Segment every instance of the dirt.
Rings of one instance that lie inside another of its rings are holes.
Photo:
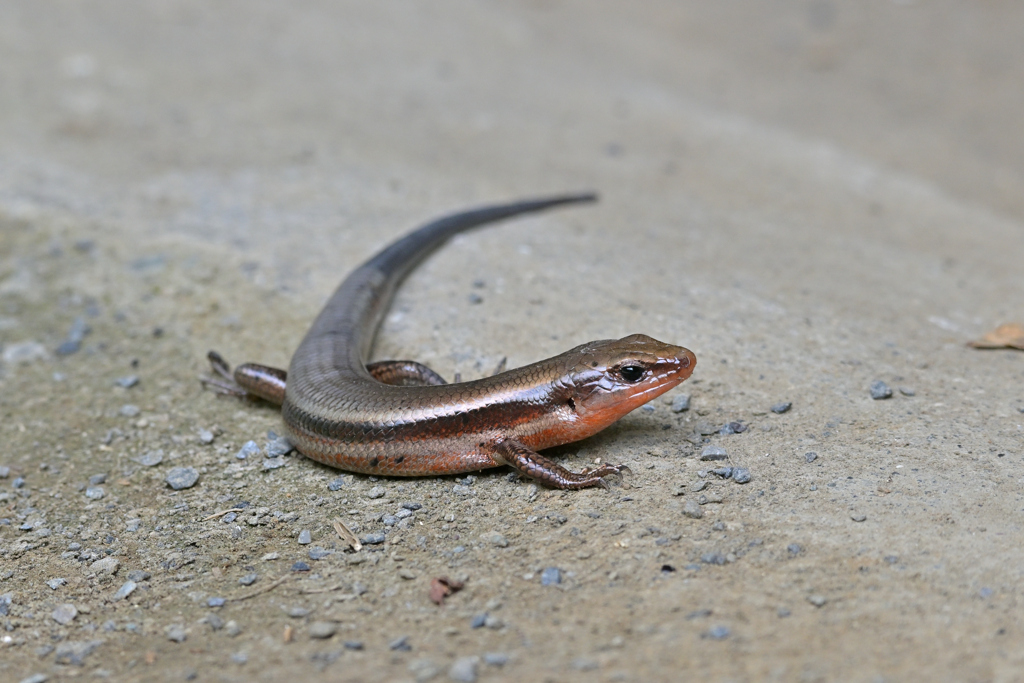
[[[1024,321],[1024,231],[1020,8],[1013,4],[792,2],[768,9],[756,4],[549,2],[322,3],[74,2],[4,4],[0,13],[0,680],[41,682],[83,677],[130,681],[377,680],[1024,680],[1024,447],[1024,352],[967,347],[1000,324]],[[495,201],[592,188],[602,202],[506,223],[455,240],[421,266],[402,288],[379,335],[374,357],[419,359],[448,378],[483,376],[504,356],[514,368],[588,341],[640,332],[693,349],[699,360],[692,380],[595,437],[550,453],[574,471],[597,460],[628,464],[634,474],[609,490],[548,491],[499,468],[464,477],[380,479],[330,470],[293,452],[265,466],[264,450],[282,421],[273,407],[217,396],[199,386],[207,351],[282,367],[341,276],[408,228],[449,211]],[[443,577],[465,585],[438,605],[430,600],[431,581]],[[176,491],[165,482],[175,468],[193,468],[197,483]],[[335,519],[370,541],[355,553],[334,529]],[[708,446],[724,449],[727,460],[701,460]],[[745,468],[751,479],[726,478],[721,468]],[[237,458],[249,440],[262,452]],[[880,380],[892,396],[871,398]]]

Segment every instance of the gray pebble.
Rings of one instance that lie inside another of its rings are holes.
[[[804,549],[801,545],[796,543],[792,543],[787,546],[787,551],[792,555],[798,555],[802,553]]]
[[[728,459],[727,453],[724,448],[712,445],[707,445],[702,451],[700,457],[700,461],[719,461]]]
[[[245,443],[236,454],[235,458],[246,460],[249,457],[254,457],[260,453],[259,447],[255,441],[250,440]]]
[[[701,519],[705,514],[697,502],[691,499],[686,501],[682,511],[684,516],[695,519]]]
[[[142,522],[141,518],[133,518],[126,521],[126,532],[136,532],[141,528]]]
[[[309,637],[315,639],[327,639],[332,637],[337,631],[337,624],[333,622],[323,621],[315,621],[310,624],[308,630]]]
[[[485,626],[488,615],[486,613],[482,613],[473,616],[471,620],[470,625],[471,629],[477,629],[482,628]]]
[[[804,457],[807,463],[811,463],[815,461],[819,457],[816,452],[807,452]]]
[[[560,584],[562,580],[562,573],[560,569],[556,567],[546,567],[541,574],[541,582],[543,586],[546,586]]]
[[[733,468],[732,477],[733,481],[739,484],[745,484],[751,482],[751,476],[748,468]]]
[[[310,544],[312,540],[311,533],[308,529],[304,529],[299,532],[298,538],[298,543],[304,545]]]
[[[51,616],[53,620],[62,625],[68,625],[77,617],[78,611],[73,604],[66,603],[57,606],[52,613]]]
[[[248,654],[242,651],[231,654],[230,658],[232,662],[241,665],[248,663]]]
[[[115,384],[121,387],[126,389],[131,388],[135,386],[139,383],[139,377],[136,375],[128,375],[119,378],[115,380]]]
[[[183,626],[179,625],[168,625],[164,630],[166,636],[171,642],[182,643],[187,639],[187,633]]]
[[[710,473],[722,478],[727,479],[731,477],[733,473],[733,467],[724,467],[722,468],[717,468],[710,471]]]
[[[344,485],[344,477],[339,476],[328,483],[328,490],[334,492],[340,490]]]
[[[479,657],[473,656],[463,657],[456,660],[449,669],[449,678],[460,683],[475,683],[478,676]]]
[[[76,666],[84,666],[86,658],[96,650],[99,646],[103,644],[104,640],[94,640],[90,641],[66,641],[57,645],[55,652],[55,662],[58,664],[68,664]]]
[[[878,380],[871,384],[870,389],[870,394],[872,399],[878,400],[890,398],[893,392],[889,386],[884,381]]]
[[[190,488],[197,483],[199,476],[198,471],[192,467],[175,467],[170,470],[165,478],[165,482],[174,490],[181,490]]]
[[[222,523],[229,524],[233,523],[238,517],[237,513],[233,512],[226,513],[221,519]]]
[[[0,479],[5,479],[9,477],[10,473],[10,466],[0,466]]]
[[[364,645],[362,641],[347,640],[349,641],[343,641],[343,645],[346,649],[356,651],[360,651],[364,649]]]
[[[916,391],[911,387],[903,386],[899,386],[899,390],[901,394],[908,397],[912,397],[916,395]]]
[[[375,486],[367,493],[367,497],[371,499],[378,499],[384,497],[386,494],[386,488],[379,486]]]
[[[231,637],[236,637],[242,633],[241,627],[233,620],[229,620],[225,625],[225,632]]]
[[[113,601],[119,601],[125,599],[134,592],[137,587],[137,583],[132,580],[128,580],[120,587],[113,597]]]
[[[17,477],[12,480],[12,486],[16,489],[20,489],[24,487],[26,482],[23,477]]]
[[[198,429],[198,437],[201,443],[208,445],[213,443],[215,436],[213,432],[203,428]]]
[[[708,486],[708,482],[705,480],[701,480],[691,484],[690,491],[696,493],[704,490]]]
[[[149,451],[132,459],[145,467],[152,467],[158,465],[163,461],[164,453],[160,448],[155,450]]]
[[[308,553],[309,558],[315,561],[321,560],[334,554],[333,550],[321,548],[322,547],[314,547],[309,550]]]
[[[781,402],[771,406],[770,410],[777,414],[782,414],[788,412],[792,407],[792,402]]]
[[[255,573],[249,573],[239,578],[238,583],[244,586],[249,586],[256,582],[259,576]]]
[[[701,562],[705,564],[719,565],[720,566],[726,564],[726,558],[724,554],[717,552],[709,552],[701,555]]]
[[[310,610],[306,608],[299,606],[292,606],[286,610],[287,615],[292,618],[304,618],[310,614]]]
[[[502,548],[508,547],[509,544],[506,538],[500,533],[495,532],[486,536],[486,539],[491,545]]]
[[[93,475],[89,478],[89,482],[88,482],[90,486],[97,486],[105,483],[107,479],[107,476],[104,472],[99,474]]]
[[[405,502],[400,506],[404,509],[411,511],[417,511],[423,508],[421,503],[415,502]]]
[[[385,542],[386,538],[384,532],[379,532],[377,533],[373,533],[367,534],[362,540],[363,545],[372,545],[381,544]]]
[[[225,623],[221,617],[215,613],[211,613],[205,617],[206,623],[210,626],[213,631],[218,631],[224,627]]]
[[[390,650],[397,651],[411,651],[412,648],[409,642],[409,636],[402,636],[391,641],[388,646]]]
[[[483,661],[489,666],[502,667],[509,662],[509,656],[504,653],[486,653],[483,658]]]
[[[731,630],[727,627],[723,625],[717,625],[708,630],[702,637],[714,640],[722,640],[728,638],[731,634]]]
[[[857,513],[851,515],[851,519],[855,522],[864,522],[867,518],[866,514]]]
[[[691,396],[688,394],[678,394],[672,398],[671,411],[675,413],[680,413],[689,410],[691,402]]]
[[[105,489],[101,486],[91,486],[85,489],[85,496],[92,500],[98,500],[103,498],[105,494]]]
[[[273,458],[283,456],[294,450],[294,447],[288,439],[284,436],[280,436],[268,442],[265,449],[267,456]]]
[[[397,516],[388,514],[382,515],[381,521],[385,526],[390,527],[395,525],[399,520]]]
[[[207,601],[207,606],[212,608],[216,608],[223,607],[227,602],[225,598],[221,597],[210,597]]]
[[[777,616],[781,618],[785,618],[790,616],[791,612],[788,608],[782,607],[777,608]]]
[[[66,579],[62,578],[55,578],[47,581],[46,583],[52,590],[56,590],[67,583]]]
[[[2,358],[6,363],[15,364],[27,364],[47,357],[47,352],[45,347],[37,342],[32,341],[20,342],[22,343],[10,344],[4,347]]]
[[[283,467],[286,465],[286,461],[281,457],[265,458],[262,463],[262,470],[266,471],[278,469]]]
[[[311,570],[311,568],[309,564],[303,561],[297,561],[290,567],[291,571],[296,572],[307,572]],[[365,543],[365,539],[363,542]]]
[[[138,407],[132,404],[125,404],[119,409],[119,414],[124,417],[135,417],[139,415],[141,411]]]
[[[38,673],[29,676],[21,680],[20,683],[46,683],[49,679],[48,675],[43,673]]]
[[[90,565],[90,570],[98,575],[114,575],[118,572],[120,565],[120,561],[114,557],[109,556],[97,560]]]
[[[814,594],[807,597],[809,603],[819,608],[823,606],[827,603],[827,598],[819,594]]]
[[[152,575],[148,572],[143,570],[133,570],[128,573],[128,578],[133,581],[138,582],[146,581],[150,579]]]
[[[749,428],[742,423],[737,421],[732,421],[724,425],[719,429],[718,433],[722,435],[729,435],[743,433]]]

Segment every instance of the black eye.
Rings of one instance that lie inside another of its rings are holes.
[[[621,367],[618,371],[620,375],[626,382],[633,383],[640,381],[644,374],[644,368],[636,365],[627,365]]]

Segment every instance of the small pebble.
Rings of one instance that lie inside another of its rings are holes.
[[[238,583],[244,586],[249,586],[256,582],[259,576],[255,573],[249,573],[239,578]]]
[[[105,489],[101,486],[93,486],[86,488],[85,493],[86,497],[92,500],[98,500],[103,498],[105,494]]]
[[[729,628],[723,625],[718,625],[713,627],[703,634],[703,637],[707,639],[718,640],[722,640],[727,638],[730,636],[731,632]]]
[[[14,344],[9,344],[4,347],[2,357],[5,362],[11,364],[28,364],[47,357],[47,352],[45,347],[37,342],[28,341]]]
[[[20,489],[24,487],[26,482],[23,477],[15,477],[12,481],[12,486],[16,489]]]
[[[751,476],[748,468],[733,468],[732,477],[733,481],[739,484],[745,484],[751,482]]]
[[[791,616],[791,611],[787,608],[781,607],[777,609],[777,616],[781,618],[785,618]]]
[[[364,643],[361,641],[348,640],[343,642],[343,645],[346,649],[356,651],[360,651],[364,649]]]
[[[145,467],[152,467],[158,465],[163,461],[164,453],[160,448],[155,450],[149,451],[132,459]]]
[[[689,410],[691,402],[691,396],[688,394],[678,394],[673,397],[670,410],[675,413],[681,413]]]
[[[916,395],[916,390],[911,387],[903,386],[899,386],[899,392],[903,395],[908,397],[912,397]]]
[[[508,547],[509,544],[506,538],[500,533],[495,532],[486,536],[487,541],[492,545],[498,547],[503,548]]]
[[[482,628],[485,626],[488,615],[486,613],[482,613],[473,616],[471,620],[470,625],[471,629],[477,629]]]
[[[700,461],[719,461],[728,459],[727,453],[724,448],[712,445],[707,445],[702,451],[700,457]]]
[[[10,466],[0,466],[0,479],[5,479],[9,477],[10,473]]]
[[[409,642],[409,636],[402,636],[391,641],[388,645],[389,649],[395,651],[411,651],[412,648]]]
[[[717,552],[709,552],[701,555],[701,562],[705,564],[719,565],[720,566],[726,564],[726,558],[724,554]]]
[[[225,625],[225,632],[231,637],[236,637],[242,633],[241,627],[233,620],[229,620]]]
[[[43,673],[38,673],[29,676],[21,680],[20,683],[46,683],[49,679],[48,675]]]
[[[364,545],[373,545],[385,543],[386,537],[382,531],[377,533],[372,533],[368,534],[361,539]]]
[[[221,617],[215,613],[211,613],[204,618],[213,631],[218,631],[224,627],[225,623]]]
[[[122,416],[131,418],[139,415],[141,411],[138,407],[132,404],[125,404],[120,408],[119,413]]]
[[[864,522],[867,518],[866,514],[857,513],[851,515],[851,519],[855,522]]]
[[[97,486],[105,483],[107,479],[107,475],[104,473],[93,475],[89,478],[89,486]]]
[[[200,428],[198,431],[198,437],[200,442],[206,445],[212,444],[215,438],[214,433],[208,429]]]
[[[249,457],[254,457],[260,453],[259,447],[255,441],[250,440],[245,443],[235,455],[236,459],[246,459]]]
[[[804,456],[807,463],[811,463],[815,461],[819,457],[817,453],[813,452],[807,452]]]
[[[212,608],[216,608],[223,607],[226,603],[226,599],[222,597],[210,597],[207,601],[207,606]]]
[[[403,502],[401,508],[411,511],[416,511],[422,509],[422,504],[415,502]]]
[[[475,683],[478,676],[479,657],[473,656],[467,657],[460,657],[453,663],[449,670],[449,678],[459,683]]]
[[[266,453],[268,457],[272,458],[284,456],[294,450],[294,447],[288,439],[284,436],[280,436],[268,442],[266,446]]]
[[[725,424],[720,428],[718,433],[722,435],[727,435],[743,433],[748,427],[742,423],[737,421],[733,421]]]
[[[244,652],[240,651],[232,654],[230,658],[235,663],[241,665],[248,663],[248,655]]]
[[[546,586],[560,584],[562,580],[562,573],[560,569],[556,567],[546,567],[541,574],[541,582],[543,586]]]
[[[187,639],[187,633],[182,625],[168,625],[164,630],[166,636],[171,642],[182,643]]]
[[[708,482],[705,480],[701,480],[691,484],[690,489],[691,492],[699,492],[704,490],[708,486]]]
[[[133,593],[137,587],[137,583],[132,580],[128,580],[120,587],[113,597],[113,601],[123,600]]]
[[[309,564],[303,561],[296,561],[291,567],[291,571],[296,572],[307,572],[311,570],[311,568]]]
[[[371,499],[378,499],[384,497],[386,494],[386,488],[379,486],[375,486],[367,493],[367,497]]]
[[[143,570],[133,570],[128,573],[128,578],[133,581],[138,582],[146,581],[150,579],[152,575],[148,572]]]
[[[801,545],[796,543],[792,543],[787,546],[787,551],[792,555],[798,555],[802,553],[804,549]]]
[[[718,468],[710,471],[710,473],[725,479],[731,478],[733,471],[733,467],[725,467],[721,468]]]
[[[53,590],[56,590],[67,583],[66,579],[62,578],[55,578],[47,581],[47,585]]]
[[[300,531],[298,538],[298,543],[304,545],[310,544],[312,540],[311,533],[308,529],[304,529]]]
[[[770,410],[777,414],[782,414],[788,412],[792,407],[792,402],[781,402],[771,406]]]
[[[344,477],[339,476],[328,483],[328,489],[333,492],[340,490],[344,485]]]
[[[139,377],[136,375],[128,375],[119,378],[115,380],[115,384],[121,387],[126,389],[131,388],[135,386],[139,383]]]
[[[703,517],[704,513],[699,504],[695,501],[691,499],[686,501],[682,511],[684,516],[695,519],[700,519]]]
[[[308,555],[311,560],[318,561],[335,554],[333,550],[326,549],[319,547],[315,547],[308,550]]]
[[[190,488],[197,483],[199,476],[198,471],[192,467],[175,467],[170,470],[165,478],[165,482],[174,490],[181,490]]]
[[[278,469],[284,467],[286,463],[283,457],[265,458],[262,463],[262,470],[266,471]]]
[[[878,380],[871,384],[870,389],[870,394],[872,399],[878,400],[890,398],[893,392],[889,386],[884,381]]]
[[[509,655],[502,653],[486,653],[483,658],[483,660],[488,666],[501,667],[505,666],[509,660]]]
[[[823,606],[827,603],[827,598],[819,594],[814,594],[807,597],[809,603],[819,608]]]
[[[337,624],[333,622],[321,621],[316,621],[309,624],[308,633],[311,638],[320,640],[331,638],[337,631]]]
[[[108,556],[95,561],[90,566],[90,570],[94,572],[98,575],[113,575],[118,572],[120,565],[120,561],[114,557]]]
[[[66,603],[57,606],[52,613],[51,616],[53,620],[62,625],[68,625],[77,617],[78,611],[73,604]]]

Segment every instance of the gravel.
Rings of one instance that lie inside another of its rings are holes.
[[[700,461],[719,461],[728,459],[728,455],[725,449],[712,445],[707,445],[702,451],[700,457]]]
[[[133,593],[136,589],[138,584],[134,581],[129,579],[117,590],[112,599],[115,601],[123,600]]]
[[[158,465],[163,462],[164,452],[160,449],[148,451],[147,452],[132,459],[145,467],[152,467]]]
[[[236,454],[235,457],[243,460],[260,454],[260,450],[258,444],[254,441],[250,440],[245,443]]]
[[[811,463],[815,461],[819,457],[816,452],[807,452],[804,456],[807,463]]]
[[[174,490],[181,490],[190,488],[197,483],[199,476],[198,471],[192,467],[175,467],[170,470],[165,478],[165,482]]]
[[[560,584],[562,580],[562,573],[560,569],[556,567],[546,567],[541,574],[541,582],[543,586],[547,586]]]
[[[480,658],[476,656],[459,657],[452,665],[449,670],[449,678],[459,683],[475,683],[478,677],[478,670]]]
[[[818,608],[823,607],[827,602],[827,598],[819,594],[814,594],[807,597],[808,602]]]
[[[866,514],[857,513],[851,515],[851,519],[855,522],[864,522],[867,518]]]
[[[691,397],[689,394],[679,394],[674,396],[670,407],[671,411],[675,413],[681,413],[690,409]]]
[[[694,519],[700,519],[703,517],[704,513],[697,501],[691,499],[686,501],[682,511],[684,516]]]
[[[727,626],[721,625],[717,625],[705,632],[702,637],[714,640],[722,640],[727,638],[731,635],[731,631]]]
[[[130,418],[138,416],[141,412],[137,405],[130,404],[125,404],[120,408],[119,413],[121,416]]]
[[[336,623],[325,621],[315,621],[310,624],[308,630],[309,637],[315,639],[328,639],[335,635],[338,627]]]
[[[298,543],[302,545],[307,545],[311,543],[312,539],[310,530],[304,529],[299,532],[298,538]]]
[[[140,380],[137,375],[128,375],[116,379],[115,384],[123,388],[128,389],[138,385]]]
[[[889,399],[893,394],[892,389],[883,381],[877,380],[870,385],[870,395],[872,399],[876,400]]]
[[[739,484],[745,484],[751,482],[751,476],[749,469],[737,467],[738,468],[733,468],[732,475],[732,480]]]
[[[781,402],[774,405],[769,409],[776,414],[783,414],[789,411],[792,407],[792,402]]]
[[[73,605],[68,603],[57,605],[51,614],[53,620],[62,625],[68,625],[78,616],[78,609]]]

